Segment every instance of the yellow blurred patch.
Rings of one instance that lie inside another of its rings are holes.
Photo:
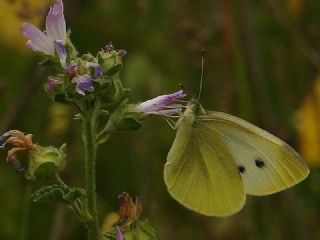
[[[47,13],[49,5],[52,5],[54,1],[52,0],[0,0],[0,27],[1,31],[0,38],[0,43],[9,47],[21,49],[25,49],[25,45],[26,39],[21,36],[20,29],[23,22],[28,22],[33,24],[39,27],[43,21]]]
[[[104,233],[113,231],[113,224],[114,224],[119,220],[119,216],[117,212],[110,212],[112,213],[108,213],[105,217],[102,222],[101,228],[101,232]]]
[[[69,105],[61,104],[54,104],[50,106],[49,111],[49,120],[48,129],[50,136],[51,136],[57,139],[65,135],[68,131],[71,125],[72,117],[72,109]]]
[[[286,3],[287,7],[289,11],[294,17],[298,17],[300,16],[303,9],[302,10],[303,6],[303,2],[300,0],[287,0]]]
[[[320,120],[320,77],[318,77],[314,87],[313,93],[311,95],[307,96],[298,112],[297,121],[297,126],[299,138],[299,146],[301,155],[305,159],[309,166],[313,167],[320,166],[320,123],[319,118]]]

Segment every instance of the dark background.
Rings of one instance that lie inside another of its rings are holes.
[[[124,191],[143,197],[143,215],[149,218],[157,233],[159,239],[274,239],[320,239],[320,204],[320,172],[316,169],[319,164],[320,129],[318,125],[320,113],[320,86],[317,81],[320,64],[320,1],[286,0],[281,1],[271,0],[252,1],[246,0],[204,0],[200,1],[138,0],[125,1],[113,0],[65,0],[65,14],[68,28],[72,30],[71,38],[80,52],[95,52],[112,40],[115,47],[127,50],[128,54],[124,59],[123,81],[126,86],[131,88],[130,99],[134,101],[142,101],[158,95],[175,91],[183,84],[190,98],[198,92],[201,69],[201,48],[206,49],[203,92],[201,100],[205,108],[234,114],[261,126],[289,143],[299,151],[310,165],[311,173],[307,180],[289,190],[266,197],[248,197],[244,209],[239,213],[227,218],[210,218],[198,215],[182,207],[169,196],[163,180],[163,166],[166,160],[166,155],[174,139],[174,131],[160,118],[152,117],[145,121],[143,128],[135,132],[125,132],[114,134],[110,140],[99,149],[97,167],[97,188],[99,212],[102,225],[111,220],[110,214],[118,210],[117,195]],[[48,7],[53,1],[29,0],[0,0],[0,130],[17,129],[34,135],[34,141],[42,144],[59,146],[65,141],[68,146],[68,160],[66,170],[62,176],[69,185],[82,187],[84,173],[83,152],[79,123],[72,120],[74,112],[69,106],[52,104],[43,87],[49,74],[48,69],[38,66],[39,57],[24,47],[25,42],[19,31],[22,22],[27,21],[42,26]],[[28,182],[5,161],[6,154],[3,150],[0,154],[0,239],[47,240],[86,239],[85,229],[65,206],[29,202],[29,196],[40,184]]]

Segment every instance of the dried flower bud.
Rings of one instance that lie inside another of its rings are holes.
[[[124,192],[118,196],[118,199],[120,203],[120,207],[118,213],[120,217],[119,222],[123,227],[124,229],[129,228],[132,223],[138,220],[139,220],[141,212],[142,212],[141,197],[136,197],[135,202],[134,202],[132,198],[128,193]]]
[[[18,130],[10,130],[2,135],[1,138],[1,147],[3,148],[8,145],[12,149],[8,150],[7,161],[13,164],[16,170],[19,171],[21,170],[20,162],[17,158],[17,153],[22,152],[26,152],[33,153],[34,150],[36,145],[35,146],[32,142],[32,135],[30,134],[26,134],[26,135],[22,132]]]

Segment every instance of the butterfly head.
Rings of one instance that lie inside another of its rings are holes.
[[[202,115],[206,113],[204,109],[197,99],[193,99],[188,103],[185,112],[184,110],[183,119],[186,121],[190,124],[194,124],[196,122],[199,115]]]

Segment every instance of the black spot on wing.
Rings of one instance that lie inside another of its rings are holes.
[[[255,161],[255,165],[259,168],[261,168],[265,167],[265,162],[259,159],[256,159]]]
[[[238,166],[238,168],[239,172],[243,174],[244,172],[245,174],[245,170],[246,170],[244,166],[240,165],[242,166]]]

